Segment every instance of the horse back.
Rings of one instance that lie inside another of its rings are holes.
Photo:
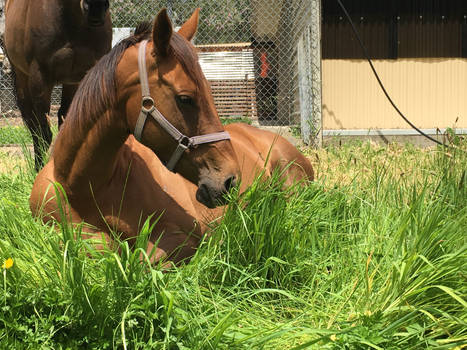
[[[231,134],[233,145],[239,159],[244,158],[243,154],[254,154],[257,162],[256,167],[260,166],[259,162],[263,162],[262,166],[265,166],[270,174],[276,169],[282,172],[285,180],[285,185],[290,185],[294,182],[303,180],[310,181],[314,180],[314,172],[310,161],[293,145],[285,138],[275,133],[257,128],[244,123],[235,123],[226,126],[226,130]]]

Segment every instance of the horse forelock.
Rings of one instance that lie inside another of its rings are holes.
[[[200,106],[202,110],[206,111],[213,110],[210,106],[214,103],[212,99],[210,89],[203,72],[199,64],[198,55],[193,45],[178,33],[174,33],[171,38],[170,45],[170,51],[174,57],[181,65],[185,72],[193,81],[196,84],[198,92]]]
[[[184,70],[197,86],[201,88],[205,79],[204,75],[198,62],[198,56],[196,51],[192,45],[187,40],[177,33],[173,33],[170,42],[170,51],[173,55],[176,60],[181,64]]]

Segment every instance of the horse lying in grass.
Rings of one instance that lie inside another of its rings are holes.
[[[198,20],[198,9],[178,32],[174,33],[166,11],[162,10],[157,16],[152,27],[138,29],[133,36],[123,41],[104,57],[88,73],[81,83],[66,119],[57,136],[49,161],[36,177],[30,199],[30,206],[34,215],[42,217],[43,221],[61,220],[59,202],[52,184],[58,182],[67,198],[66,216],[74,223],[88,222],[86,238],[103,236],[111,245],[111,232],[119,233],[121,239],[134,240],[148,216],[155,223],[148,247],[148,252],[155,248],[152,260],[169,259],[175,263],[192,256],[207,228],[208,221],[222,216],[223,207],[215,207],[224,203],[225,194],[241,179],[241,191],[249,185],[261,170],[269,174],[276,168],[282,169],[286,183],[313,179],[313,170],[308,160],[284,138],[245,124],[233,124],[223,128],[216,111],[210,89],[198,63],[196,52],[190,42],[196,31]]]

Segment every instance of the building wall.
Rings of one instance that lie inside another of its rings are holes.
[[[376,59],[417,58],[441,58],[462,57],[467,58],[467,1],[463,0],[350,0],[344,2],[352,20],[371,57]],[[323,59],[357,59],[364,58],[363,52],[358,44],[351,27],[337,1],[322,1],[323,5]]]
[[[392,99],[409,120],[418,127],[427,129],[448,127],[467,128],[467,59],[461,58],[418,58],[416,59],[376,60],[373,63]],[[401,118],[386,99],[375,78],[367,61],[359,60],[325,59],[322,64],[323,129],[407,129],[411,128]]]

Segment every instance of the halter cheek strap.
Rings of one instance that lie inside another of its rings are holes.
[[[228,132],[220,132],[207,134],[199,136],[188,137],[182,133],[165,118],[156,107],[154,101],[150,95],[147,70],[146,65],[146,53],[147,39],[140,43],[138,59],[139,72],[142,95],[142,104],[141,109],[134,131],[134,135],[137,140],[141,142],[142,133],[147,119],[148,115],[152,117],[168,134],[178,142],[177,146],[166,166],[172,172],[185,151],[198,145],[231,139]]]

